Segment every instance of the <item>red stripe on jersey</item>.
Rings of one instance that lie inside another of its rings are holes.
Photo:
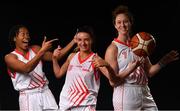
[[[7,71],[10,77],[15,79],[16,75],[16,72],[12,73],[8,68]]]
[[[85,59],[81,60],[80,53],[78,55],[78,59],[80,64],[81,64],[87,60],[92,54],[93,56],[93,52],[91,52]]]
[[[44,86],[45,82],[40,81],[33,73],[31,76],[31,78],[35,83],[36,81],[36,85],[37,83],[40,87]]]
[[[113,40],[119,43],[127,46],[130,47],[129,42],[127,43],[121,41],[116,38]]]
[[[36,81],[32,80],[31,80],[29,85],[31,89],[32,88],[40,87],[40,83],[39,85]]]
[[[75,78],[75,82],[74,80],[69,90],[69,94],[70,94],[69,98],[70,102],[73,102],[73,105],[71,106],[79,106],[89,93],[89,92],[86,86],[80,77],[76,79]]]
[[[82,96],[81,100],[79,102],[78,106],[79,106],[89,93],[89,92],[86,86],[80,77],[79,78],[82,84],[85,89],[84,93],[83,91],[84,95],[85,96]]]
[[[42,77],[34,71],[33,75],[43,84],[46,82],[43,78],[44,77]]]
[[[22,52],[18,51],[20,50],[15,49],[15,52],[21,55],[26,59],[29,60],[29,58],[30,52],[28,51],[25,56]]]
[[[95,79],[96,81],[100,78],[98,72],[95,67],[93,63],[92,62],[92,67],[94,71],[94,72]]]
[[[81,83],[77,80],[78,85],[80,89],[79,89],[78,93],[79,91],[79,98],[77,98],[75,102],[73,103],[76,104],[74,103],[78,103],[78,106],[80,104],[83,99],[84,101],[84,99],[87,95],[87,93],[88,91],[86,87],[82,87]],[[79,99],[79,104],[78,102]],[[77,88],[78,88],[78,87],[77,86]]]
[[[76,86],[74,81],[72,84],[72,86],[69,86],[72,88],[72,92],[69,98],[70,102],[73,102],[74,104],[73,100],[76,96],[78,92],[77,91]]]

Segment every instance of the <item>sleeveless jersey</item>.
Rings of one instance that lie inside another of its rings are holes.
[[[13,74],[8,68],[8,73],[11,77],[12,82],[15,90],[20,91],[31,89],[42,87],[48,84],[49,83],[43,71],[42,70],[42,62],[40,61],[36,67],[28,74],[25,74],[17,72],[13,72]],[[10,52],[14,54],[19,58],[17,59],[25,63],[29,62],[36,54],[35,53],[32,49],[29,49],[28,53],[27,53],[25,58],[22,54],[22,53],[15,49],[13,52]]]
[[[126,69],[127,67],[128,69],[128,63],[134,61],[132,60],[136,60],[140,59],[140,57],[135,55],[132,51],[128,44],[127,44],[116,39],[114,39],[113,43],[115,44],[118,49],[118,53],[117,58],[118,63],[119,71],[122,71]],[[138,66],[136,70],[131,73],[125,80],[125,83],[135,84],[142,85],[146,85],[148,83],[148,79],[143,67],[144,67],[143,63],[142,65]]]
[[[92,63],[92,58],[93,58],[95,54],[93,53],[89,54],[84,60],[80,60],[80,54],[78,51],[71,60],[67,71],[65,83],[61,92],[60,97],[60,101],[59,106],[60,104],[60,110],[65,110],[70,109],[74,107],[80,106],[84,107],[94,105],[96,105],[98,92],[99,90],[100,83],[100,79],[99,75],[97,71],[94,67]]]

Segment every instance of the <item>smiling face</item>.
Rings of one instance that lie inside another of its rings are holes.
[[[85,32],[81,32],[77,33],[76,37],[77,35],[77,44],[80,50],[80,51],[87,52],[91,52],[92,40],[91,36],[87,33]]]
[[[119,34],[125,35],[129,34],[131,27],[131,23],[127,15],[123,14],[118,14],[115,19],[115,24],[114,25]]]
[[[14,36],[14,41],[15,43],[16,49],[25,51],[28,50],[29,46],[30,38],[28,29],[24,27],[19,28],[19,31],[17,32],[15,38]]]

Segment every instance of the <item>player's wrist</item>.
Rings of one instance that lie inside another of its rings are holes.
[[[107,62],[105,62],[105,66],[109,68],[110,66],[111,65]]]
[[[165,64],[160,61],[159,60],[158,65],[162,68],[166,66],[166,64]]]

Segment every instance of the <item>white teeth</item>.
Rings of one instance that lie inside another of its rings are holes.
[[[24,43],[28,43],[30,42],[24,41],[22,42]]]

